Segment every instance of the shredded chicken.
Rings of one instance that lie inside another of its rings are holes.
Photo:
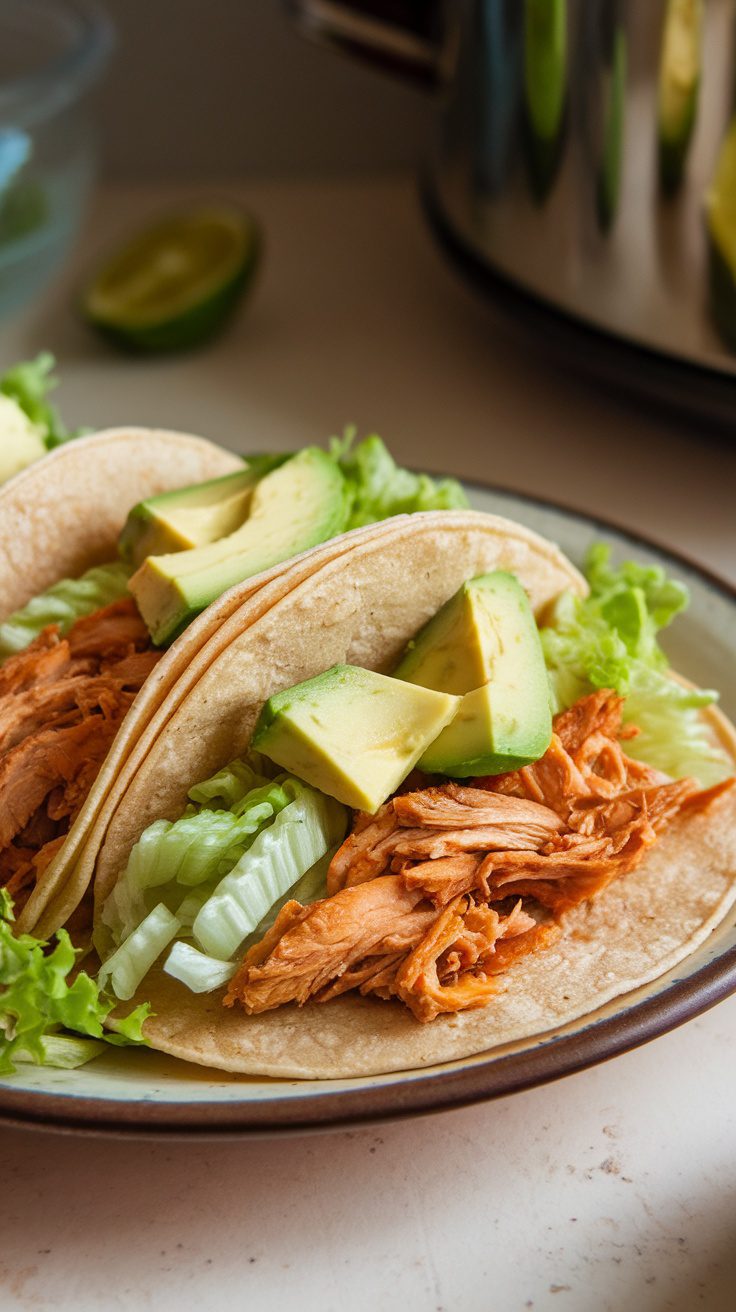
[[[0,668],[0,886],[7,886],[17,905],[22,905],[56,853],[85,800],[117,732],[136,695],[161,655],[152,648],[148,633],[131,599],[119,601],[76,622],[66,637],[61,637],[57,626],[49,625],[27,649],[7,659]]]
[[[322,899],[303,909],[294,901],[285,905],[270,932],[270,950],[264,961],[260,943],[250,950],[230,984],[225,1000],[226,1006],[242,1000],[250,1012],[260,1012],[293,1000],[303,1002],[329,985],[357,962],[372,957],[408,951],[420,940],[437,915],[431,906],[420,907],[424,900],[421,891],[406,890],[399,876],[388,876],[343,890],[331,898]]]
[[[684,810],[707,809],[736,779],[702,791],[693,779],[674,780],[626,756],[621,744],[638,731],[621,723],[622,699],[606,689],[584,698],[556,718],[550,748],[537,763],[506,775],[413,788],[395,796],[372,817],[358,814],[352,831],[333,859],[328,874],[328,896],[309,906],[288,902],[263,940],[251,948],[229,985],[224,1003],[256,1013],[290,1002],[327,1001],[351,989],[385,999],[398,998],[424,1023],[442,1014],[485,1006],[497,988],[496,976],[529,953],[543,949],[559,932],[563,914],[636,867],[670,821]]]

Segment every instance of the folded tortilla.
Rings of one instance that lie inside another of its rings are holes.
[[[155,1014],[144,1025],[151,1046],[183,1059],[241,1074],[304,1078],[344,1078],[422,1067],[480,1053],[517,1040],[548,1034],[670,970],[705,940],[736,900],[736,797],[731,789],[706,813],[677,818],[637,869],[565,916],[564,935],[546,950],[525,958],[500,977],[498,994],[487,1007],[419,1024],[401,1004],[347,994],[325,1004],[289,1005],[254,1017],[222,1005],[223,990],[198,996],[158,968],[147,974],[135,1002],[149,1001]],[[246,750],[261,706],[269,696],[343,661],[389,673],[408,641],[468,577],[500,567],[518,575],[537,614],[565,587],[584,593],[585,581],[555,547],[520,526],[480,513],[457,511],[404,517],[365,535],[347,534],[331,557],[324,547],[312,567],[264,586],[257,609],[238,611],[199,653],[196,677],[139,739],[127,769],[119,776],[86,859],[84,886],[93,878],[97,917],[142,830],[158,818],[176,819],[183,811],[188,788]],[[736,763],[736,731],[719,711],[703,711],[719,741]]]

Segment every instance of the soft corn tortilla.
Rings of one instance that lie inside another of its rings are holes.
[[[85,813],[85,823],[75,826],[52,873],[46,877],[32,907],[34,933],[47,938],[68,920],[83,898],[93,877],[96,857],[110,821],[135,774],[145,760],[160,733],[215,658],[282,597],[326,563],[363,542],[379,538],[391,531],[396,519],[343,534],[231,589],[205,612],[212,624],[208,624],[209,639],[201,641],[195,650],[187,643],[187,658],[182,660],[176,681],[132,739],[118,735],[103,766],[109,785],[97,797],[97,804]],[[194,622],[202,628],[203,615]]]
[[[334,555],[270,606],[208,662],[209,648],[200,653],[205,669],[191,691],[150,744],[111,820],[96,859],[94,886],[97,911],[107,897],[142,830],[156,819],[181,816],[190,787],[247,750],[260,708],[270,695],[312,677],[340,661],[382,671],[394,669],[407,642],[468,578],[499,568],[515,573],[525,587],[535,614],[540,612],[566,587],[584,594],[587,585],[581,575],[554,545],[512,521],[474,511],[438,511],[405,516],[387,522],[383,530],[350,543],[351,534],[341,540],[350,548]]]
[[[524,959],[499,978],[499,992],[488,1006],[419,1024],[404,1006],[348,994],[324,1004],[289,1005],[255,1016],[222,1006],[222,991],[197,996],[158,969],[147,976],[135,1002],[148,1001],[156,1014],[143,1027],[151,1046],[188,1061],[241,1074],[288,1078],[346,1078],[419,1068],[478,1054],[516,1041],[549,1034],[671,970],[705,940],[733,905],[736,887],[736,794],[731,790],[711,812],[676,821],[638,869],[614,883],[590,903],[567,914],[564,936],[544,951]]]
[[[485,1008],[419,1024],[403,1006],[349,994],[326,1004],[289,1005],[255,1017],[222,1006],[222,991],[197,996],[158,969],[147,976],[135,1001],[149,1001],[155,1013],[144,1029],[152,1046],[180,1058],[237,1073],[286,1078],[345,1078],[434,1065],[556,1030],[670,971],[710,935],[736,900],[736,793],[729,791],[706,813],[678,818],[638,868],[565,917],[563,937],[546,950],[525,959],[499,979],[499,996]],[[246,749],[260,708],[267,697],[342,660],[385,671],[392,669],[406,642],[469,576],[494,568],[509,568],[521,578],[538,613],[564,586],[584,590],[583,580],[555,550],[515,527],[472,512],[445,512],[392,524],[378,537],[356,544],[296,584],[217,654],[144,753],[110,818],[96,864],[95,890],[98,913],[143,828],[157,818],[181,815],[188,788]],[[703,712],[716,736],[736,763],[736,732],[717,710]]]
[[[136,1001],[149,1000],[155,1013],[144,1029],[152,1046],[184,1059],[239,1073],[282,1077],[339,1078],[425,1066],[473,1054],[562,1026],[671,969],[709,935],[736,898],[736,798],[730,792],[708,813],[677,820],[637,870],[567,916],[565,937],[545,951],[524,960],[501,978],[498,999],[487,1007],[420,1025],[402,1005],[347,995],[327,1004],[290,1005],[253,1018],[222,1006],[222,992],[197,996],[159,970],[147,975]],[[521,578],[538,613],[563,587],[584,591],[584,580],[553,547],[516,526],[473,512],[446,512],[398,520],[322,565],[267,606],[261,616],[220,649],[157,734],[139,742],[138,760],[111,812],[96,862],[95,895],[98,914],[141,831],[156,818],[181,815],[188,788],[246,749],[261,705],[271,694],[343,660],[390,671],[408,639],[469,576],[494,568],[509,568]],[[712,730],[736,761],[736,733],[719,711],[706,711]]]
[[[117,537],[132,506],[150,496],[243,469],[242,458],[202,438],[171,431],[140,428],[114,428],[68,442],[26,468],[0,487],[0,620],[8,616],[62,578],[76,578],[91,567],[116,559]]]

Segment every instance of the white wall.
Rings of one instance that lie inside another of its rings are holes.
[[[109,177],[146,179],[235,178],[302,171],[339,172],[409,164],[418,158],[431,116],[431,102],[427,97],[384,74],[305,40],[290,22],[279,0],[102,0],[118,30],[118,46],[100,96],[104,170]]]

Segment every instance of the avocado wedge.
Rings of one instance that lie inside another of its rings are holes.
[[[351,807],[373,814],[406,778],[423,751],[451,719],[461,699],[354,666],[336,665],[319,675],[271,697],[263,707],[253,737],[253,748],[315,787]]]
[[[318,447],[307,448],[261,479],[251,494],[249,515],[238,529],[216,541],[185,551],[148,557],[130,580],[129,587],[157,646],[171,641],[206,607],[229,588],[344,531],[349,511],[344,478],[334,461]]]
[[[159,555],[205,545],[233,533],[246,519],[253,490],[263,476],[286,461],[289,456],[261,456],[247,459],[242,470],[211,480],[154,496],[138,503],[129,513],[118,542],[120,559],[137,569],[149,555]]]
[[[500,773],[526,765],[542,756],[549,745],[552,729],[548,681],[540,638],[526,593],[516,577],[502,570],[468,580],[418,635],[395,672],[396,677],[447,692],[463,694],[454,718],[420,758],[419,769],[458,778]]]

